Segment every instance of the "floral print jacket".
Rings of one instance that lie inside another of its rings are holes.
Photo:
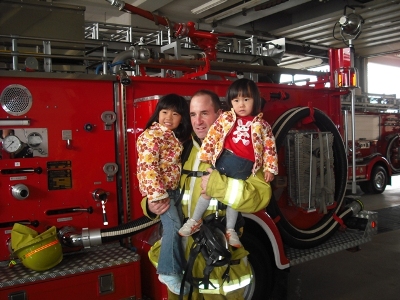
[[[255,162],[253,166],[252,174],[254,175],[262,166],[264,172],[268,171],[276,175],[278,174],[278,161],[275,140],[270,126],[262,117],[263,113],[261,113],[254,117],[251,126],[251,135],[255,158]],[[211,163],[214,167],[216,161],[223,150],[226,137],[236,122],[236,115],[233,109],[231,111],[223,112],[210,128],[208,133],[202,144],[200,152],[200,160]]]
[[[180,156],[183,148],[181,144],[172,131],[157,122],[155,122],[139,136],[137,140],[137,150],[138,154],[137,169],[137,176],[139,183],[139,189],[143,196],[147,196],[149,201],[157,201],[168,197],[167,190],[178,188],[180,178],[181,168]]]

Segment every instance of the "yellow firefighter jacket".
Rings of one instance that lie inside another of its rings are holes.
[[[218,201],[230,206],[239,211],[245,213],[253,213],[265,208],[269,203],[271,195],[271,189],[270,184],[264,181],[263,174],[260,169],[255,176],[250,176],[246,181],[228,178],[216,171],[212,171],[207,188],[207,194],[213,197],[210,201],[210,204],[204,216],[215,213]],[[210,276],[210,281],[217,289],[198,290],[193,294],[196,295],[198,291],[203,294],[216,294],[225,295],[231,292],[244,287],[250,283],[252,274],[247,259],[248,252],[243,247],[232,251],[231,261],[235,261],[239,263],[230,266],[230,282],[223,282],[221,278],[227,267],[215,267]],[[191,177],[186,178],[186,174],[182,174],[181,181],[181,188],[185,189],[181,204],[184,216],[190,218],[193,213],[195,206],[200,195],[200,186],[201,178]],[[194,144],[188,159],[184,164],[183,169],[194,171],[206,171],[211,165],[203,163],[199,160],[199,151],[200,147],[197,142],[193,139]],[[198,255],[193,268],[193,276],[202,278],[204,269],[206,264],[202,256]],[[153,245],[149,253],[149,258],[156,267],[160,248],[160,240]],[[182,238],[186,256],[188,257],[193,240],[192,237]],[[147,200],[143,198],[142,207],[145,215],[149,216],[146,204]]]

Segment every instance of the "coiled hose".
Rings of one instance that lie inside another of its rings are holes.
[[[298,228],[291,223],[290,219],[285,217],[278,203],[280,199],[276,199],[276,201],[271,201],[267,209],[268,213],[274,218],[279,218],[277,225],[285,243],[292,247],[301,248],[313,247],[323,242],[331,236],[339,225],[335,219],[337,215],[340,219],[348,214],[339,212],[344,198],[347,180],[347,159],[342,139],[335,125],[329,117],[319,109],[313,108],[314,125],[322,132],[330,132],[334,135],[333,150],[334,162],[335,190],[334,201],[336,202],[335,208],[331,210],[316,224],[307,229]],[[275,137],[278,150],[284,146],[287,134],[299,122],[305,118],[309,117],[311,112],[309,107],[297,107],[289,110],[277,119],[272,128]]]

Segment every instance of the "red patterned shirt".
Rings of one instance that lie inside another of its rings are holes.
[[[250,161],[255,162],[255,156],[251,136],[251,125],[254,118],[253,116],[248,116],[244,117],[238,117],[233,127],[229,132],[225,140],[224,148],[232,151],[236,156],[244,158]]]

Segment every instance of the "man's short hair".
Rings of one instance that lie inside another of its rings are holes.
[[[206,95],[210,96],[210,97],[212,101],[215,112],[217,112],[222,108],[222,104],[220,99],[218,95],[214,92],[209,90],[203,89],[202,89],[198,91],[191,97]]]

